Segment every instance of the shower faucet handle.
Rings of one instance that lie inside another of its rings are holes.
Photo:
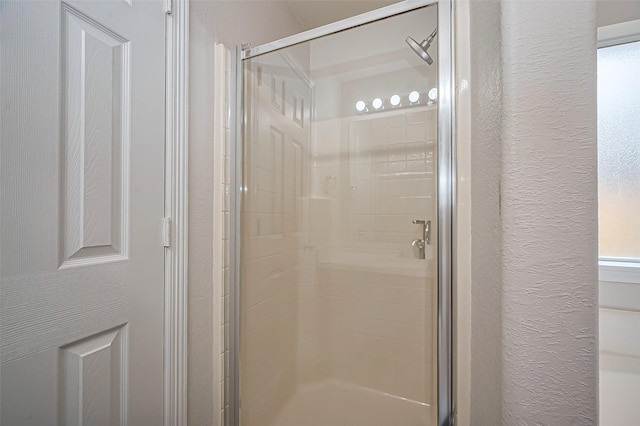
[[[425,253],[425,241],[421,239],[416,239],[411,242],[412,247],[417,247],[418,249],[418,258],[420,259],[424,259],[426,258]]]
[[[430,245],[431,233],[431,221],[429,220],[413,220],[412,223],[415,224],[422,225],[423,229],[423,238],[424,242],[426,245]]]

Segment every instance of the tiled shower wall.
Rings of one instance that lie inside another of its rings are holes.
[[[432,404],[432,392],[435,377],[432,372],[434,364],[433,327],[435,323],[433,304],[435,297],[431,270],[416,275],[398,274],[352,269],[334,268],[328,265],[319,272],[328,292],[328,320],[327,328],[331,337],[330,377],[378,391],[427,404]]]
[[[435,106],[429,107],[368,115],[349,122],[343,144],[348,143],[348,160],[349,186],[340,210],[348,213],[347,232],[348,240],[388,244],[396,243],[408,246],[414,238],[420,238],[420,227],[412,224],[412,219],[432,220],[435,225],[435,218],[424,216],[429,212],[434,212],[435,191],[434,168],[436,139],[437,135],[436,110]]]
[[[224,390],[229,377],[229,351],[228,338],[229,322],[227,305],[228,291],[226,278],[229,266],[228,251],[229,196],[230,186],[229,150],[231,127],[229,111],[230,63],[230,51],[223,45],[218,43],[215,47],[215,77],[214,158],[213,168],[214,172],[214,234],[222,237],[214,240],[214,272],[214,310],[214,353],[217,357],[213,361],[214,380],[217,384],[214,388],[214,403],[216,423],[221,426],[225,424],[225,413],[228,413],[228,392]]]
[[[433,403],[435,345],[433,327],[435,323],[435,264],[431,249],[426,260],[418,260],[411,248],[411,240],[421,237],[421,227],[412,224],[413,219],[431,220],[435,229],[435,151],[437,132],[436,105],[314,122],[313,195],[311,199],[318,208],[311,214],[318,227],[324,226],[325,239],[314,242],[314,249],[329,256],[320,256],[314,282],[306,285],[310,295],[304,306],[306,312],[300,325],[305,331],[304,351],[299,352],[298,361],[304,360],[314,367],[307,376],[311,381],[331,378],[428,404]]]

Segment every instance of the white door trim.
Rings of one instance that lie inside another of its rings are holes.
[[[170,235],[169,244],[165,251],[165,262],[164,375],[164,426],[187,426],[187,303],[188,215],[187,201],[188,191],[188,122],[189,0],[167,0],[167,19],[166,42],[167,55],[166,70],[166,146],[165,163],[165,217],[170,218],[169,227]]]

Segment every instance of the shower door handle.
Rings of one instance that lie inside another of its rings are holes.
[[[424,221],[426,220],[412,220],[413,224],[418,224],[423,226],[423,238],[424,242],[426,245],[430,245],[431,233],[431,222],[430,220]]]

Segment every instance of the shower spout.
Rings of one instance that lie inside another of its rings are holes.
[[[428,50],[430,46],[437,34],[437,26],[429,37],[428,37],[419,43],[411,37],[407,37],[406,41],[411,48],[429,65],[433,64],[433,60],[429,54]]]

